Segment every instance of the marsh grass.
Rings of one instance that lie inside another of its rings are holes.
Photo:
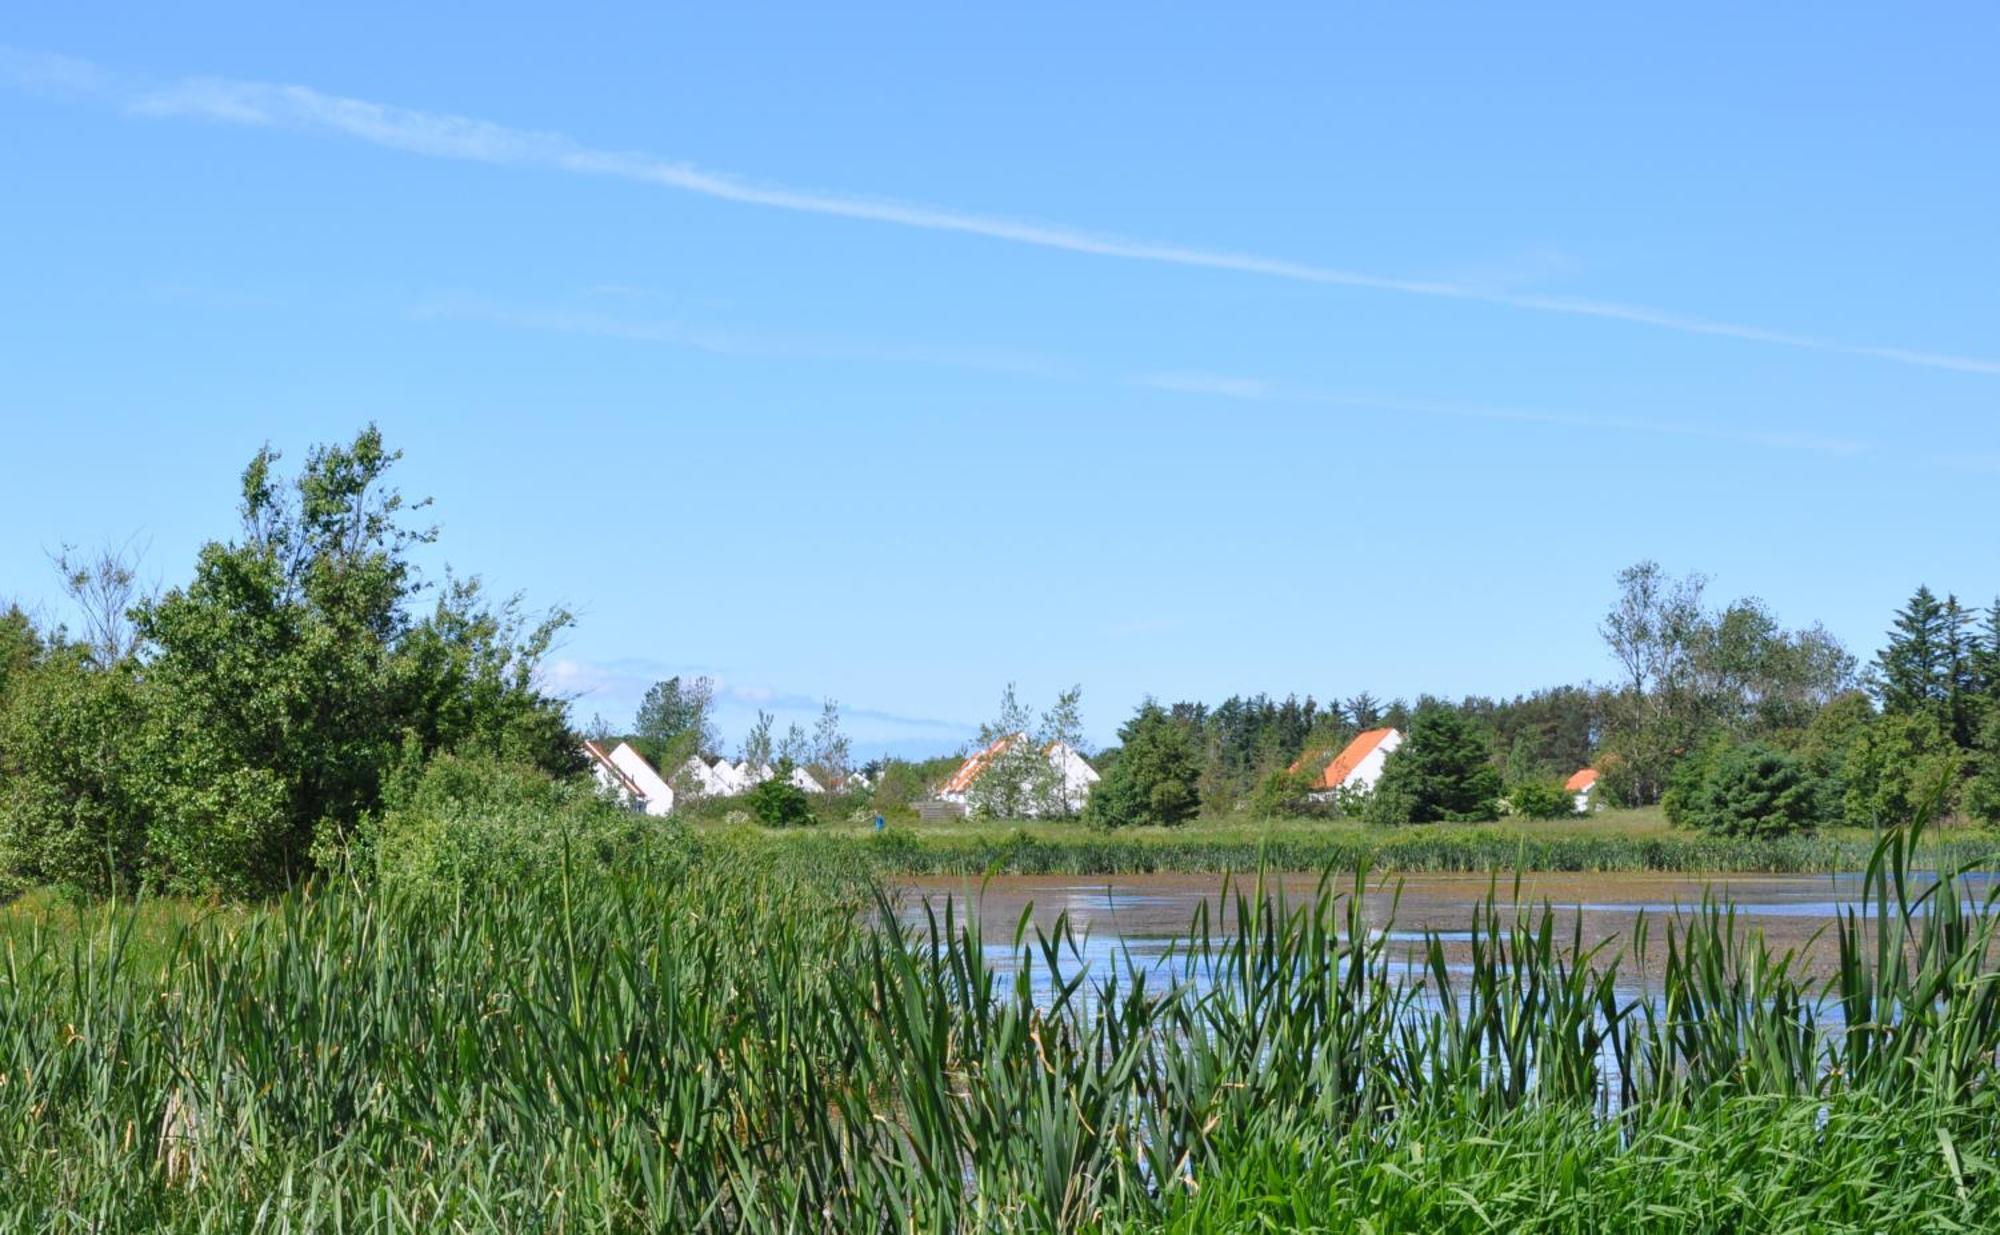
[[[1232,880],[1220,909],[1201,908],[1165,965],[1135,960],[1094,971],[1067,920],[991,942],[951,904],[897,906],[848,868],[800,860],[800,850],[709,845],[682,860],[560,871],[509,887],[439,896],[345,883],[310,890],[259,914],[195,916],[142,963],[147,907],[114,910],[93,930],[9,937],[0,974],[0,1227],[66,1230],[1542,1230],[1977,1229],[2000,1201],[1995,1052],[2000,1040],[1993,901],[1967,901],[1954,871],[1918,875],[1919,836],[1896,832],[1871,853],[1864,883],[1873,914],[1851,913],[1837,927],[1838,975],[1815,984],[1712,900],[1682,918],[1648,921],[1659,971],[1634,982],[1638,940],[1587,948],[1575,920],[1490,897],[1471,915],[1470,965],[1446,965],[1444,941],[1430,936],[1413,966],[1363,915],[1351,873],[1294,902],[1256,877]]]
[[[1351,870],[1360,864],[1391,873],[1477,873],[1514,870],[1563,872],[1830,873],[1857,871],[1866,865],[1879,837],[1849,828],[1775,839],[1721,837],[1668,828],[1650,812],[1640,819],[1375,827],[1346,823],[1195,824],[1176,829],[1094,830],[1075,823],[969,823],[884,830],[834,829],[771,833],[748,829],[710,834],[739,844],[787,846],[810,862],[864,862],[881,875],[1118,875],[1152,873],[1215,873],[1263,869],[1294,871]],[[1948,866],[1984,855],[2000,843],[1976,832],[1961,831],[1929,838],[1926,861]]]

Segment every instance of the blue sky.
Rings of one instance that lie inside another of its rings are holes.
[[[590,7],[559,15],[490,5],[422,17],[388,5],[277,19],[266,6],[174,6],[173,12],[30,3],[0,25],[0,595],[46,599],[49,548],[138,538],[154,575],[181,579],[200,541],[231,529],[234,476],[260,441],[302,452],[373,419],[405,453],[402,487],[437,499],[442,561],[581,616],[554,669],[580,711],[623,720],[648,681],[678,671],[717,676],[731,745],[760,703],[790,719],[826,695],[842,701],[861,750],[951,748],[1014,680],[1036,704],[1079,681],[1092,736],[1104,741],[1141,695],[1506,693],[1609,674],[1595,628],[1620,568],[1642,557],[1712,575],[1717,596],[1760,595],[1792,623],[1821,619],[1864,657],[1916,582],[1984,599],[2000,588],[2000,242],[2000,82],[1990,70],[2000,15],[1992,6],[1683,6],[1651,16],[1586,5],[1335,12],[1331,6],[1029,6]]]

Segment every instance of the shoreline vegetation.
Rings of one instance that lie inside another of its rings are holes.
[[[1206,821],[1172,828],[1094,829],[1072,822],[997,821],[937,824],[848,825],[784,831],[717,825],[696,827],[695,835],[713,843],[772,846],[807,860],[859,864],[878,876],[1103,875],[1350,871],[1363,864],[1376,873],[1611,872],[1655,871],[1689,874],[1847,874],[1863,872],[1879,836],[1864,829],[1843,828],[1772,838],[1716,836],[1668,825],[1658,810],[1634,810],[1563,821],[1512,820],[1489,824],[1371,826],[1351,821]],[[1992,864],[2000,855],[2000,836],[1974,827],[1926,833],[1919,861],[1928,869]]]
[[[159,905],[72,907],[76,928],[0,931],[0,1226],[179,1230],[1200,1231],[1313,1230],[1728,1231],[1974,1229],[2000,1202],[2000,1124],[1993,1117],[2000,1043],[2000,906],[1919,868],[1927,840],[1889,832],[1863,863],[1863,915],[1836,924],[1832,977],[1810,977],[1713,899],[1651,927],[1665,946],[1653,994],[1631,992],[1643,940],[1582,947],[1559,910],[1478,903],[1466,912],[1471,964],[1448,963],[1443,934],[1427,929],[1412,967],[1362,910],[1352,876],[1329,871],[1309,898],[1238,880],[1227,930],[1198,910],[1168,966],[1089,969],[1068,920],[993,940],[946,908],[898,920],[859,870],[812,848],[661,829],[667,843],[629,852],[566,844],[559,857],[445,887],[393,873],[331,879],[254,912],[200,910],[173,928]],[[62,912],[40,898],[14,911]]]

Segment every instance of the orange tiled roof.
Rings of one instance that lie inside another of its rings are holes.
[[[1367,756],[1375,750],[1387,737],[1395,732],[1394,728],[1384,727],[1366,731],[1358,735],[1328,765],[1322,778],[1320,787],[1330,789],[1340,787]]]
[[[1584,768],[1573,774],[1565,783],[1565,790],[1572,792],[1581,792],[1591,787],[1598,778],[1598,771],[1593,768]]]
[[[944,785],[942,793],[966,793],[990,761],[1006,750],[1020,735],[1010,735],[998,739],[984,749],[970,756]]]

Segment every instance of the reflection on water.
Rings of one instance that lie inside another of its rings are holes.
[[[1491,896],[1503,917],[1515,909],[1555,909],[1564,946],[1579,936],[1584,948],[1606,945],[1612,952],[1627,947],[1642,914],[1656,923],[1689,911],[1709,895],[1734,907],[1739,927],[1758,930],[1774,950],[1796,950],[1808,973],[1826,977],[1832,960],[1831,925],[1848,913],[1872,920],[1879,907],[1863,898],[1863,876],[1664,875],[1647,873],[1537,873],[1515,876],[1419,876],[1371,879],[1362,894],[1365,921],[1404,963],[1417,964],[1431,939],[1441,945],[1447,974],[1468,974],[1474,908]],[[945,879],[913,881],[903,888],[903,917],[921,928],[926,905],[942,919],[946,901],[961,923],[970,912],[979,918],[987,963],[999,973],[1012,974],[1021,962],[1014,935],[1024,921],[1031,924],[1025,943],[1034,946],[1034,928],[1051,933],[1062,918],[1074,936],[1057,957],[1065,979],[1085,972],[1093,985],[1115,974],[1127,989],[1140,976],[1151,990],[1184,983],[1198,992],[1209,988],[1212,978],[1190,959],[1184,941],[1200,910],[1211,937],[1218,943],[1232,936],[1235,898],[1254,894],[1255,881],[1224,882],[1222,877],[1173,874],[1095,878],[1002,876],[982,883]],[[1310,903],[1321,889],[1316,877],[1271,878],[1265,893],[1293,909]],[[2000,890],[1993,872],[1965,875],[1961,884],[1968,909]],[[1637,995],[1649,984],[1644,958],[1627,957],[1621,966]],[[1054,989],[1039,948],[1030,967],[1038,995]],[[1329,885],[1335,894],[1351,894],[1352,880]],[[1930,886],[1931,874],[1912,874],[1915,888]]]

